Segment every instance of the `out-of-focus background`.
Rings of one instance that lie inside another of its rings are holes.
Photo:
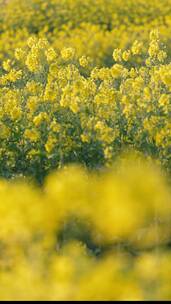
[[[158,28],[169,53],[171,48],[170,44],[171,5],[170,0],[154,1],[136,0],[88,0],[84,1],[80,0],[60,0],[50,0],[46,1],[42,0],[11,0],[1,1],[0,24],[1,33],[0,42],[0,54],[1,58],[10,57],[13,52],[14,48],[19,47],[24,45],[28,36],[35,34],[39,36],[46,35],[51,43],[58,49],[66,45],[76,48],[78,56],[87,55],[92,57],[95,64],[109,66],[113,63],[111,56],[114,48],[129,48],[133,41],[140,37],[145,42],[147,41],[149,32],[152,28]]]

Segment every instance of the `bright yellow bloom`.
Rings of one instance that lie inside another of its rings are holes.
[[[75,50],[72,48],[65,48],[61,50],[61,53],[62,59],[67,60],[65,61],[72,60],[73,59],[75,54]]]
[[[27,129],[24,134],[24,136],[25,138],[31,140],[29,141],[37,142],[39,138],[39,133],[35,130],[31,130]]]

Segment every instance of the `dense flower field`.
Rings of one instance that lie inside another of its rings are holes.
[[[89,173],[78,166],[70,166],[50,175],[47,179],[42,190],[31,186],[20,180],[14,182],[0,181],[0,213],[1,217],[0,226],[1,253],[0,266],[0,300],[34,299],[59,300],[88,300],[163,299],[170,299],[171,295],[170,282],[171,260],[171,253],[169,249],[171,222],[171,207],[170,200],[171,194],[166,179],[154,165],[142,160],[140,156],[135,155],[125,159],[125,155],[110,169],[102,173]]]
[[[0,201],[0,300],[144,300],[171,299],[170,281],[171,277],[171,196],[170,185],[171,161],[171,1],[119,0],[0,0],[0,23]]]

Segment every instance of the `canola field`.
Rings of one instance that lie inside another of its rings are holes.
[[[171,99],[171,0],[19,0],[0,0],[0,259],[0,300],[50,300],[171,300]]]

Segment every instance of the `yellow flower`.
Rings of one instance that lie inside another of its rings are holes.
[[[24,50],[20,48],[17,48],[15,51],[15,58],[20,61],[24,61],[26,58],[27,52]]]
[[[112,66],[111,70],[111,74],[113,78],[116,78],[121,77],[123,70],[123,69],[122,65],[116,64]]]
[[[10,114],[11,119],[13,120],[17,120],[21,118],[22,112],[20,108],[18,107],[13,107],[15,108],[11,109]]]
[[[133,55],[137,55],[141,53],[142,49],[142,43],[136,40],[133,44],[131,50]]]
[[[18,70],[18,71],[14,69],[11,69],[8,75],[7,74],[7,79],[12,82],[14,82],[21,79],[22,75],[23,75],[22,70]]]
[[[162,94],[159,100],[159,105],[161,106],[165,106],[169,105],[169,101],[170,101],[169,95],[163,94]]]
[[[31,48],[36,45],[37,41],[37,40],[35,36],[30,37],[27,41],[27,45]]]
[[[36,109],[38,105],[39,99],[35,96],[30,96],[28,99],[27,104],[27,108],[32,112],[34,112]]]
[[[39,90],[39,88],[40,88],[38,83],[36,81],[32,80],[30,81],[28,81],[26,85],[26,89],[27,89],[29,93],[33,94],[37,94]]]
[[[164,62],[164,61],[167,57],[167,53],[164,51],[160,50],[158,53],[157,57],[159,61],[160,62]]]
[[[39,39],[37,43],[37,47],[41,49],[46,49],[49,45],[48,40],[46,38],[42,38],[40,39]],[[31,45],[33,46],[36,44]]]
[[[43,112],[40,113],[36,116],[34,117],[33,122],[36,127],[40,126],[40,124],[44,121],[48,121],[48,117],[47,113]]]
[[[130,72],[129,73],[131,78],[135,78],[137,75],[136,69],[135,68],[131,68]]]
[[[83,68],[87,67],[88,63],[88,61],[86,57],[87,56],[82,56],[79,60],[80,66],[85,67]]]
[[[155,29],[151,31],[150,34],[150,40],[158,40],[159,38],[159,30],[157,29]]]
[[[48,62],[51,62],[55,60],[57,56],[56,52],[55,52],[54,48],[51,48],[47,49],[46,53],[45,51],[46,57]]]
[[[50,126],[50,128],[51,128],[53,132],[58,132],[56,133],[60,132],[61,128],[60,124],[54,120],[54,122],[53,120]]]
[[[122,59],[122,56],[121,49],[115,49],[113,52],[113,59],[117,62],[118,61],[119,63]]]
[[[31,72],[37,72],[39,71],[41,66],[39,60],[38,56],[31,52],[27,55],[26,61],[26,65]]]
[[[104,155],[106,159],[111,159],[113,155],[112,150],[112,148],[110,147],[106,147],[104,151]]]
[[[72,60],[73,59],[75,54],[75,50],[72,48],[63,48],[61,51],[62,60],[63,59],[66,61]]]
[[[9,127],[1,123],[0,126],[0,138],[3,139],[7,139],[10,135],[11,133]]]
[[[144,96],[146,100],[150,101],[151,97],[151,92],[149,87],[145,87],[144,90]]]
[[[158,41],[154,40],[150,43],[150,44],[148,52],[150,57],[154,57],[158,55],[159,51],[159,46]]]
[[[70,107],[71,111],[76,114],[77,112],[78,114],[79,108],[78,103],[76,99],[73,99],[71,102]]]
[[[10,71],[11,67],[11,62],[8,58],[8,60],[4,61],[2,65],[4,70],[8,72]]]
[[[89,134],[81,134],[81,138],[82,142],[87,143],[88,143],[90,139],[88,135]]]
[[[24,133],[24,137],[27,139],[28,139],[33,142],[37,142],[40,136],[38,132],[37,131],[32,129],[33,130],[29,129],[26,129]]]
[[[54,148],[56,144],[56,139],[52,138],[54,137],[49,136],[48,140],[45,145],[45,148],[48,153],[51,153]]]
[[[170,70],[166,71],[161,71],[161,77],[164,84],[170,87],[171,87],[171,74]]]
[[[126,50],[128,51],[124,51],[122,55],[122,57],[124,61],[128,61],[130,57],[131,53],[130,50]]]

